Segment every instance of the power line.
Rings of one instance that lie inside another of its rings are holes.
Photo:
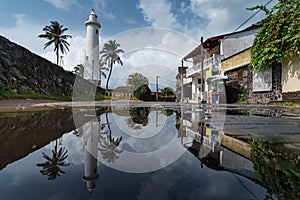
[[[234,32],[235,32],[239,29],[249,21],[257,14],[261,11],[260,9],[258,10],[250,17],[244,22],[233,31]],[[274,0],[270,0],[263,6],[266,6]]]

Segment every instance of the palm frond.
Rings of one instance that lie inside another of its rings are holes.
[[[42,30],[46,33],[38,35],[39,38],[45,38],[49,40],[44,46],[44,49],[51,45],[52,44],[54,44],[54,52],[56,52],[57,58],[57,63],[58,65],[59,55],[59,51],[63,54],[70,50],[69,49],[70,44],[66,41],[68,38],[72,38],[72,36],[70,35],[64,35],[63,33],[69,29],[67,28],[63,28],[63,25],[61,25],[56,21],[52,21],[51,20],[50,25],[45,26]]]

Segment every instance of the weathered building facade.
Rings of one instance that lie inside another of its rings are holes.
[[[191,89],[192,94],[191,99],[198,101],[201,99],[201,92],[202,94],[202,101],[208,95],[204,95],[209,91],[209,86],[206,82],[206,79],[211,76],[216,75],[220,73],[221,62],[220,47],[220,40],[219,36],[215,37],[209,38],[184,57],[183,60],[188,61],[190,58],[193,65],[187,69],[186,76],[187,78],[191,78]]]
[[[274,101],[282,100],[281,85],[281,65],[275,65],[263,71],[256,71],[250,66],[251,54],[251,47],[252,45],[259,27],[252,26],[239,32],[226,35],[223,39],[222,44],[224,58],[221,63],[221,71],[232,80],[226,82],[227,103],[235,103],[239,100],[243,100],[249,103],[260,103],[265,104]]]
[[[192,94],[191,99],[195,100],[199,99],[202,88],[202,79],[206,80],[204,91],[209,93],[215,86],[207,80],[211,77],[218,75],[230,78],[225,82],[226,98],[226,102],[216,101],[223,103],[235,103],[239,101],[246,101],[253,104],[267,104],[271,102],[286,101],[300,101],[300,56],[295,56],[284,60],[282,64],[274,64],[263,71],[256,71],[250,66],[251,54],[251,48],[255,38],[260,28],[259,26],[253,25],[241,31],[240,31],[208,38],[205,42],[197,47],[182,59],[187,60],[192,58],[193,66],[187,69],[186,76],[192,79],[191,85],[192,89]],[[220,96],[220,91],[217,91],[217,95]],[[201,67],[203,62],[203,68]]]
[[[281,80],[282,86],[282,100],[285,101],[295,101],[299,102],[300,100],[300,56],[294,56],[292,57],[284,60],[282,66]]]

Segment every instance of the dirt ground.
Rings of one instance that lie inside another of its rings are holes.
[[[69,102],[53,100],[45,99],[0,99],[0,112],[11,112],[28,111],[41,110],[51,108],[55,108],[63,106],[70,106],[78,104],[87,105],[96,105],[94,104],[100,105],[104,105],[108,106],[111,104],[111,100],[105,100],[94,102],[93,101],[89,102]],[[117,102],[121,102],[123,101],[119,101]]]
[[[0,99],[0,112],[12,112],[27,111],[31,111],[43,109],[48,106],[45,106],[52,103],[58,103],[60,102],[56,100],[40,99]],[[37,104],[43,104],[40,106],[36,106],[34,105],[39,105]]]
[[[34,104],[45,103],[51,103],[60,102],[55,100],[39,99],[0,99],[0,108],[5,107],[17,107],[24,106],[28,107],[34,105]]]

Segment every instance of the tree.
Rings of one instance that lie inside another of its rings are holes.
[[[84,65],[82,64],[78,64],[78,65],[74,67],[74,71],[73,72],[78,75],[78,76],[83,77],[84,73]]]
[[[270,9],[268,9],[264,6],[257,6],[252,8],[248,8],[249,10],[260,9],[266,12],[267,17],[262,22],[258,24],[263,26],[258,32],[251,50],[251,64],[254,68],[258,70],[262,70],[270,66],[275,63],[282,63],[284,59],[290,57],[294,55],[300,55],[300,11],[300,0],[280,0]]]
[[[126,83],[129,86],[133,86],[134,89],[136,89],[144,85],[148,85],[149,83],[149,82],[148,78],[139,73],[134,73],[130,75],[129,75],[127,80]]]
[[[101,59],[100,58],[99,65],[99,72],[100,78],[99,76],[100,83],[99,81],[99,86],[101,86],[101,81],[103,76],[106,80],[107,77],[105,72],[103,71],[109,71],[109,68],[108,67],[104,67],[105,64],[106,66],[106,62],[105,62]]]
[[[169,96],[174,95],[174,90],[173,89],[169,87],[166,87],[162,89],[161,92],[163,96]]]
[[[113,69],[113,65],[116,63],[123,65],[123,63],[120,58],[119,54],[124,52],[123,50],[118,47],[122,46],[115,40],[110,40],[106,43],[105,43],[103,48],[101,52],[99,53],[103,55],[101,57],[105,63],[108,63],[109,69],[109,74],[107,79],[106,88],[107,89],[108,89],[108,85],[111,75]]]
[[[52,44],[54,44],[54,52],[56,52],[57,62],[57,66],[59,62],[59,50],[63,54],[70,50],[69,49],[70,44],[67,41],[68,38],[73,38],[69,35],[64,35],[64,32],[68,30],[68,28],[63,28],[63,25],[60,25],[59,22],[55,21],[51,21],[51,25],[48,25],[43,28],[43,31],[45,31],[45,33],[38,36],[40,38],[45,38],[49,40],[49,41],[44,44],[44,49],[51,45]]]

